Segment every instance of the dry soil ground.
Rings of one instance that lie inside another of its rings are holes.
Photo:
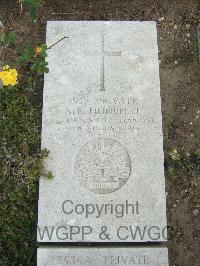
[[[199,144],[200,130],[200,89],[199,85],[200,69],[198,58],[197,27],[200,22],[200,1],[196,0],[180,1],[165,0],[155,1],[137,0],[133,1],[129,0],[100,0],[96,1],[88,0],[46,0],[40,11],[40,17],[38,22],[31,28],[31,24],[24,14],[25,10],[20,9],[19,1],[11,0],[0,0],[0,18],[8,29],[17,31],[18,37],[18,41],[25,40],[30,40],[36,44],[44,42],[45,38],[45,26],[47,20],[153,20],[157,21],[160,66],[161,89],[163,120],[164,144],[165,156],[167,157],[168,152],[175,148],[179,150],[184,149],[191,151],[197,148]],[[196,170],[196,176],[190,177],[184,174],[180,175],[175,178],[166,177],[167,205],[167,210],[169,230],[168,236],[169,240],[168,244],[170,265],[177,266],[200,266],[200,173]],[[41,103],[42,95],[42,84],[37,96],[38,103]]]

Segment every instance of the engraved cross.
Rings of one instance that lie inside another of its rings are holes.
[[[101,60],[100,77],[100,91],[105,91],[105,56],[121,56],[121,51],[117,52],[111,52],[105,51],[104,44],[104,35],[102,35],[101,42]]]

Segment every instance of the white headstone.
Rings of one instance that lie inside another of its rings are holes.
[[[69,265],[80,266],[84,265],[87,266],[113,266],[111,265],[125,266],[129,265],[138,266],[146,265],[151,266],[168,266],[168,255],[167,248],[127,248],[123,247],[119,248],[104,248],[100,247],[96,248],[92,247],[86,248],[87,247],[77,248],[50,248],[38,248],[38,266],[65,266]]]
[[[54,177],[51,181],[41,178],[40,182],[39,205],[38,242],[75,242],[79,241],[94,242],[131,242],[166,241],[166,210],[165,185],[163,163],[163,141],[158,56],[156,24],[152,22],[82,22],[51,21],[47,25],[47,45],[50,46],[65,36],[70,37],[59,42],[48,50],[49,74],[45,75],[42,130],[42,146],[50,151],[46,164],[47,169],[53,172]]]

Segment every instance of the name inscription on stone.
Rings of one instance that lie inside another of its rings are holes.
[[[149,256],[145,255],[141,255],[117,256],[112,256],[106,255],[108,256],[101,256],[101,260],[102,265],[149,265],[151,261]],[[52,261],[55,263],[63,263],[66,265],[95,265],[99,262],[99,258],[96,258],[88,256],[69,256],[71,255],[64,256],[60,255],[57,255],[53,256]]]
[[[73,265],[78,266],[107,266],[111,265],[128,266],[139,266],[143,265],[147,266],[167,266],[168,264],[167,259],[168,253],[166,248],[133,248],[135,247],[128,248],[122,247],[118,248],[114,247],[110,248],[106,248],[98,247],[100,248],[88,247],[83,247],[69,248],[38,248],[38,266],[42,266],[46,265],[57,266]]]
[[[111,97],[105,96],[101,96],[97,97],[98,92],[93,95],[90,93],[92,92],[84,93],[83,92],[72,98],[66,98],[63,102],[58,105],[54,106],[48,108],[49,116],[50,118],[44,121],[44,125],[65,125],[66,131],[79,132],[85,131],[88,132],[100,132],[104,131],[117,132],[119,133],[129,131],[133,132],[139,130],[138,126],[139,112],[139,102],[137,98],[131,97],[117,97],[119,96],[113,97],[113,92]],[[151,124],[154,120],[153,117],[143,121],[145,123]]]

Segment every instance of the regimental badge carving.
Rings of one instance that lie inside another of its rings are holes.
[[[75,174],[79,181],[80,185],[88,190],[96,193],[101,194],[111,193],[119,189],[126,183],[130,176],[131,170],[131,162],[130,157],[128,153],[124,147],[116,141],[108,138],[100,138],[90,141],[83,145],[78,154],[75,161]]]

